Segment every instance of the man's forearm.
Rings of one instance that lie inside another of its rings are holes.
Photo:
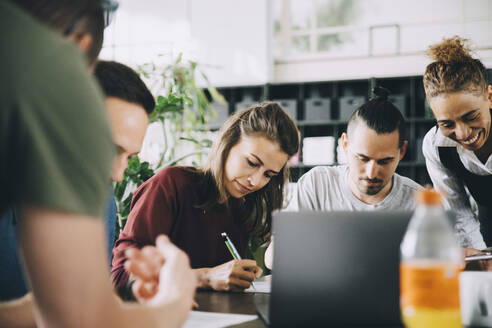
[[[0,302],[0,327],[7,328],[14,327],[18,328],[31,327],[36,327],[34,316],[34,305],[31,292],[22,297],[22,298],[11,301],[5,302]]]
[[[165,306],[160,306],[156,307],[120,302],[120,307],[112,316],[108,321],[114,323],[120,320],[119,327],[135,327],[139,326],[146,327],[181,327],[185,316],[187,316],[187,311],[183,309],[183,303],[179,300],[176,301],[169,303]],[[36,327],[34,315],[34,304],[32,294],[28,293],[22,298],[6,302],[0,302],[0,327],[5,328],[27,328]]]

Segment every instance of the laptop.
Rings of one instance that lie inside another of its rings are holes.
[[[400,245],[412,213],[406,212],[278,212],[273,215],[275,244],[271,294],[256,294],[255,299],[258,313],[267,325],[274,327],[330,326],[337,327],[401,327],[399,303],[399,277]]]

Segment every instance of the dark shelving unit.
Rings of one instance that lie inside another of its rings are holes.
[[[422,76],[407,76],[409,77],[376,78],[353,80],[292,83],[272,84],[238,87],[224,87],[218,89],[228,101],[229,114],[235,112],[239,104],[257,103],[266,100],[280,101],[295,119],[301,134],[301,151],[304,137],[333,136],[335,139],[335,163],[331,164],[336,166],[336,148],[338,139],[345,130],[348,118],[354,109],[369,99],[373,87],[377,85],[385,87],[391,91],[390,100],[400,109],[406,120],[408,146],[406,154],[397,169],[398,173],[408,177],[423,185],[431,183],[426,169],[425,162],[422,152],[422,141],[427,131],[436,124],[425,98],[425,94],[422,82]],[[301,163],[291,166],[292,181],[296,181],[303,174],[316,165],[303,165],[301,152]],[[492,78],[492,70],[488,69],[488,76]]]

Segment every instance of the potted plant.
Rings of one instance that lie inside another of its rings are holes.
[[[152,163],[145,161],[141,162],[140,158],[136,156],[130,159],[122,181],[114,185],[114,193],[117,205],[117,213],[118,217],[116,231],[117,236],[123,229],[130,211],[130,206],[134,191],[144,182],[162,168],[175,165],[201,165],[205,159],[205,154],[213,142],[207,137],[209,133],[207,125],[210,120],[215,117],[215,111],[206,93],[207,92],[212,100],[221,103],[226,103],[224,98],[209,82],[206,76],[201,72],[197,70],[197,63],[192,61],[184,61],[181,53],[174,62],[166,66],[161,66],[154,63],[147,63],[140,66],[136,69],[148,83],[152,92],[156,97],[156,107],[149,117],[150,123],[161,130],[158,147],[153,147],[150,151],[156,160]],[[208,85],[205,90],[196,85],[195,74],[201,74]]]

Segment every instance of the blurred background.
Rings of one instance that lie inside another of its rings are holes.
[[[242,1],[220,0],[143,0],[137,1],[119,0],[119,8],[113,22],[106,32],[102,58],[117,60],[134,66],[156,59],[157,55],[162,55],[162,62],[170,61],[180,53],[200,64],[214,85],[221,86],[363,78],[385,76],[421,75],[428,61],[422,54],[429,45],[449,36],[457,35],[471,39],[477,50],[477,54],[488,67],[492,66],[492,0],[254,0]]]
[[[430,183],[421,149],[423,136],[435,123],[426,102],[421,77],[430,59],[424,55],[428,46],[441,40],[456,35],[469,39],[475,55],[487,66],[490,82],[492,63],[492,0],[250,0],[246,1],[218,0],[139,0],[119,0],[119,8],[111,25],[107,28],[101,58],[120,61],[140,70],[156,96],[163,95],[157,107],[163,109],[172,93],[165,88],[166,82],[156,82],[156,77],[163,77],[162,68],[171,67],[173,72],[165,77],[179,87],[183,74],[176,66],[186,66],[186,72],[192,75],[191,86],[204,90],[204,94],[187,93],[190,89],[184,84],[185,113],[176,122],[187,122],[186,107],[195,117],[184,138],[177,140],[173,128],[162,127],[169,121],[169,115],[151,124],[140,157],[141,161],[149,161],[152,168],[176,164],[201,164],[217,130],[230,114],[262,100],[277,100],[296,120],[302,136],[301,152],[291,160],[292,182],[317,164],[336,165],[345,161],[339,145],[339,139],[353,110],[371,97],[371,90],[376,85],[382,85],[392,92],[390,99],[402,111],[407,121],[409,148],[397,171],[423,184]],[[173,136],[173,151],[165,150]],[[200,97],[210,102],[210,116],[207,104]],[[201,154],[190,156],[198,150]]]

